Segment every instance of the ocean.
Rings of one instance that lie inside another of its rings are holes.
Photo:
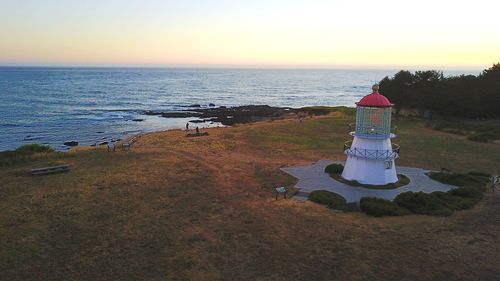
[[[291,107],[299,107],[316,105],[333,106],[354,106],[354,102],[370,92],[371,85],[385,77],[394,75],[398,70],[306,69],[218,69],[130,68],[80,68],[0,67],[0,151],[14,149],[24,144],[36,143],[49,145],[58,150],[67,150],[64,141],[78,141],[81,146],[122,139],[135,134],[170,129],[183,128],[187,122],[196,118],[165,118],[158,116],[143,115],[145,111],[171,111],[182,110],[198,104],[205,108],[211,103],[217,106],[264,105]],[[445,71],[445,75],[478,74],[477,71]],[[221,125],[216,123],[200,123],[195,126],[216,126]]]

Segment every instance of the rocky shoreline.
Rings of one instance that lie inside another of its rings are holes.
[[[293,114],[316,115],[321,115],[328,114],[329,111],[319,109],[319,108],[308,107],[295,109],[288,107],[274,107],[267,105],[251,105],[232,107],[228,107],[222,106],[216,107],[212,106],[208,108],[203,108],[198,105],[191,106],[191,108],[179,111],[172,112],[150,111],[145,111],[144,115],[152,115],[161,116],[167,118],[187,118],[191,117],[199,119],[189,121],[192,123],[218,122],[226,126],[230,126],[236,124],[242,124],[267,120],[282,119]]]
[[[232,126],[236,124],[242,124],[270,120],[275,120],[293,117],[303,117],[317,115],[324,115],[329,113],[330,109],[319,107],[305,107],[301,108],[281,107],[275,107],[267,105],[249,105],[232,107],[220,106],[211,103],[207,106],[196,104],[187,106],[183,109],[174,111],[146,111],[142,112],[143,115],[152,116],[158,116],[166,118],[194,118],[188,123],[198,124],[202,128],[204,123],[219,123],[225,126]],[[104,137],[90,146],[112,145],[122,139],[114,137]],[[64,142],[64,147],[69,148],[79,146],[80,142],[76,140],[68,140]],[[135,122],[141,122],[145,119],[138,117],[131,120]]]

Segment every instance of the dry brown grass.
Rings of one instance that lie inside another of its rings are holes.
[[[323,118],[309,119],[303,124],[290,120],[258,123],[230,128],[210,129],[210,137],[185,138],[182,131],[161,132],[142,137],[130,151],[109,153],[103,151],[85,150],[74,152],[74,157],[61,158],[73,167],[70,173],[38,177],[26,176],[26,169],[42,166],[54,159],[40,159],[33,163],[19,164],[0,170],[0,280],[403,280],[493,280],[500,275],[499,259],[500,231],[500,198],[491,193],[473,210],[456,212],[452,217],[411,216],[388,218],[372,218],[360,213],[339,213],[310,202],[303,203],[292,200],[275,201],[272,188],[281,185],[293,186],[294,180],[278,170],[281,166],[311,163],[319,159],[343,160],[342,146],[351,117],[336,113]],[[500,165],[500,145],[475,143],[456,136],[430,130],[416,123],[400,123],[402,152],[400,163],[435,168],[442,166],[459,171],[479,170],[493,173]],[[488,152],[477,157],[478,150]]]

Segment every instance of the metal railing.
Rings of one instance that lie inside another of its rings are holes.
[[[394,138],[396,137],[395,133],[383,134],[367,134],[357,133],[354,131],[353,131],[349,133],[349,134],[354,137],[354,136],[366,139],[381,139]]]
[[[359,131],[363,131],[361,130],[357,130],[356,125],[355,123],[352,123],[348,124],[348,133],[352,136],[357,136],[362,138],[371,139],[379,139],[392,138],[396,137],[398,130],[398,126],[393,126],[389,132],[378,133],[374,131],[374,132],[363,133]]]
[[[348,141],[344,143],[344,152],[346,155],[366,159],[378,159],[391,160],[395,159],[399,157],[400,150],[400,146],[396,144],[392,144],[392,150],[377,150],[363,149],[352,147],[352,141]]]

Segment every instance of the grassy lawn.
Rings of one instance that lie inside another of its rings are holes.
[[[294,119],[210,129],[209,137],[185,138],[181,131],[160,132],[141,137],[131,151],[106,152],[102,150],[82,149],[63,156],[39,156],[28,162],[15,163],[0,168],[0,280],[367,280],[493,280],[499,276],[498,253],[500,242],[500,197],[489,192],[474,209],[454,213],[450,218],[413,215],[403,217],[373,218],[361,213],[339,213],[314,203],[274,199],[273,187],[294,185],[295,180],[279,170],[281,166],[307,164],[321,159],[344,160],[343,143],[350,138],[347,134],[348,124],[353,122],[353,116],[338,111],[324,117],[307,118],[303,124]],[[500,145],[496,143],[477,143],[460,136],[432,130],[417,122],[398,122],[399,136],[395,141],[401,145],[401,155],[396,164],[434,169],[444,167],[457,172],[479,171],[498,174],[500,165]],[[27,175],[28,169],[44,166],[55,161],[67,163],[72,167],[69,173],[35,177]]]
[[[401,145],[401,155],[396,164],[403,165],[421,167],[437,170],[443,167],[458,172],[468,172],[473,170],[482,171],[489,173],[499,173],[500,152],[498,144],[492,143],[480,143],[468,140],[465,137],[437,131],[427,128],[421,123],[409,121],[398,122],[398,138],[392,140]]]

